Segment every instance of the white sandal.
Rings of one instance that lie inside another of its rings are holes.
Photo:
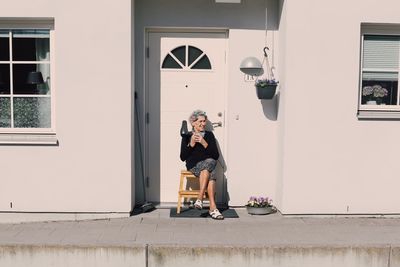
[[[194,207],[197,209],[201,210],[203,208],[203,204],[202,200],[199,199],[198,198],[194,204]]]
[[[212,219],[219,220],[223,220],[224,218],[223,216],[218,209],[214,209],[214,210],[209,212],[210,215]]]

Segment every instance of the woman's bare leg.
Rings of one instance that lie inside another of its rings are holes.
[[[205,193],[205,191],[209,183],[210,172],[208,170],[204,170],[200,172],[199,180],[200,186],[200,191],[198,197],[198,199],[202,200]]]
[[[208,184],[208,193],[210,204],[210,210],[214,210],[218,207],[216,207],[215,196],[215,180],[210,180]]]

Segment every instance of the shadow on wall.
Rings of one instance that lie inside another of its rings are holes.
[[[135,194],[131,194],[131,211],[133,211],[134,207],[143,205],[147,200],[144,194],[145,187],[144,180],[144,172],[143,145],[141,141],[143,134],[143,129],[140,128],[140,124],[139,119],[141,117],[138,111],[141,110],[139,106],[140,102],[138,101],[136,91],[135,93],[135,109],[133,110],[134,114],[134,124],[132,125],[134,129],[134,136],[132,136],[132,142],[135,148],[132,152],[132,159],[131,164],[136,167],[132,169],[132,175],[131,190],[135,192]]]
[[[279,26],[281,21],[283,8],[285,3],[285,0],[279,0],[277,3],[277,9],[278,19],[275,21],[277,21],[276,30],[279,30]],[[268,13],[269,15],[269,12]]]
[[[212,27],[210,28],[220,27],[234,29],[244,29],[265,30],[266,23],[269,30],[278,30],[283,3],[283,0],[241,0],[241,4],[216,4],[214,0],[198,0],[194,1],[180,0],[171,0],[167,1],[153,0],[135,0],[135,27],[141,31],[144,27],[150,27],[162,25],[166,27],[194,27]],[[267,10],[267,24],[265,21],[265,10]],[[179,17],[175,14],[179,9]]]
[[[278,117],[279,103],[280,95],[279,90],[276,95],[271,99],[262,99],[261,101],[260,99],[263,110],[263,112],[266,118],[273,121],[276,121]]]
[[[269,2],[267,12],[268,10],[267,16],[267,20],[268,30],[279,30],[279,27],[282,15],[283,7],[286,0],[280,0],[278,1],[273,1]],[[266,118],[273,121],[276,121],[278,117],[279,108],[280,92],[278,91],[275,96],[271,99],[264,99],[260,100],[263,108],[263,112]],[[277,13],[277,19],[274,18],[275,15]]]
[[[218,162],[216,168],[217,181],[216,190],[216,201],[218,206],[225,207],[228,205],[229,201],[229,195],[227,191],[227,179],[225,174],[227,170],[227,166],[222,152],[220,146],[218,139],[217,138],[216,143],[219,154]],[[206,127],[206,130],[209,131],[213,132],[214,131],[214,127],[212,125],[212,121],[211,123],[208,119]]]
[[[217,181],[217,184],[220,185],[217,189],[218,191],[216,192],[217,196],[217,205],[219,205],[225,207],[228,205],[229,201],[229,194],[227,190],[227,178],[225,174],[227,170],[226,162],[222,153],[218,140],[217,141],[217,145],[220,156],[218,160],[217,169],[217,174],[219,174],[218,178],[222,180],[221,181]],[[218,193],[219,195],[221,197],[218,197]]]

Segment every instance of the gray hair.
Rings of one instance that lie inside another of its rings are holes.
[[[206,112],[198,109],[198,110],[193,111],[190,116],[189,119],[190,124],[191,124],[196,121],[197,121],[198,117],[200,116],[204,116],[207,121],[207,117]]]

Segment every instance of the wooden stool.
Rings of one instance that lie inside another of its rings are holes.
[[[180,180],[178,193],[177,214],[179,214],[181,210],[182,200],[182,198],[197,198],[200,191],[199,189],[194,189],[190,187],[187,186],[189,181],[194,179],[198,180],[198,179],[192,172],[185,170],[181,170],[180,176]],[[186,179],[186,183],[184,183],[185,177]],[[207,195],[205,195],[205,198],[207,198]]]

